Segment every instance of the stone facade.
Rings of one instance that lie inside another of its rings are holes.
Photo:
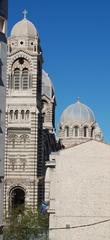
[[[42,79],[42,110],[43,128],[43,155],[44,163],[49,160],[49,155],[53,152],[57,151],[57,143],[55,135],[55,113],[56,101],[54,89],[52,83],[48,74],[43,70]]]
[[[50,218],[49,229],[49,239],[52,240],[67,240],[65,239],[90,240],[94,239],[97,240],[110,239],[110,219],[109,215],[110,207],[110,146],[98,141],[90,140],[89,142],[83,143],[71,148],[66,149],[62,150],[55,154],[52,154],[50,160],[47,164],[46,181],[46,191],[45,200],[49,202],[49,211]]]
[[[3,214],[2,209],[3,211],[3,188],[4,170],[4,163],[5,145],[5,108],[6,108],[5,104],[5,100],[6,98],[5,94],[6,88],[5,90],[6,84],[6,64],[7,48],[6,29],[7,25],[8,5],[8,0],[1,0],[0,3],[0,225],[2,224],[3,218],[2,219]]]
[[[24,204],[29,206],[35,209],[38,203],[39,198],[41,198],[42,193],[39,193],[39,182],[42,177],[43,172],[42,171],[42,136],[41,132],[42,128],[41,100],[42,80],[42,53],[40,45],[40,40],[36,29],[34,25],[24,17],[24,19],[19,22],[14,26],[12,30],[11,35],[8,39],[8,43],[7,82],[6,110],[6,148],[5,171],[5,184],[4,205],[5,211],[8,211],[10,207],[15,207],[20,204]]]
[[[52,151],[56,151],[56,140],[54,131],[55,127],[55,108],[56,104],[55,95],[52,83],[47,73],[42,68],[42,64],[43,60],[41,51],[39,35],[35,27],[26,17],[18,23],[12,28],[11,35],[8,39],[8,63],[7,80],[6,113],[6,148],[5,171],[5,183],[4,206],[6,213],[13,207],[15,207],[20,204],[24,204],[33,208],[34,210],[44,199],[44,191],[45,161],[49,161],[49,155]]]

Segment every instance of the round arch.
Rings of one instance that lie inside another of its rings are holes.
[[[28,56],[24,53],[20,53],[18,54],[12,58],[9,64],[9,69],[12,69],[13,64],[19,59],[22,58],[26,60],[29,64],[30,68],[30,71],[32,71],[33,67],[33,63],[30,57]]]
[[[25,189],[20,186],[15,186],[17,187],[13,187],[10,191],[9,196],[9,207],[10,205],[11,209],[14,209],[18,207],[23,207],[25,204],[25,200],[26,194]]]

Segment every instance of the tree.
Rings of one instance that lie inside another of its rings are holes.
[[[4,236],[4,240],[32,240],[36,239],[43,240],[47,240],[48,238],[48,214],[42,215],[39,210],[36,210],[35,214],[31,209],[27,209],[23,210],[20,208],[18,208],[14,210],[6,220],[6,227],[5,227],[3,232]]]

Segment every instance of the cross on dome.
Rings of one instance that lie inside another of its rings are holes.
[[[80,102],[80,97],[78,95],[77,100],[77,102]]]
[[[24,18],[25,19],[26,19],[28,12],[25,8],[23,12]]]

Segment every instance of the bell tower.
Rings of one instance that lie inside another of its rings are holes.
[[[8,0],[1,0],[0,3],[0,225],[4,224],[3,223],[3,193],[4,175],[4,165],[5,147],[5,111],[6,105],[5,107],[6,101],[6,94],[5,96],[6,88],[6,72],[7,54],[7,27],[8,9]]]
[[[6,106],[6,146],[5,169],[5,193],[4,195],[5,209],[7,212],[11,208],[17,207],[19,205],[27,205],[35,209],[39,201],[38,190],[39,181],[42,177],[42,138],[41,101],[42,75],[42,51],[40,46],[40,42],[39,35],[34,25],[27,18],[27,12],[26,9],[23,13],[25,17],[20,21],[12,28],[11,35],[8,39],[8,61],[7,65],[8,71],[7,77]]]

